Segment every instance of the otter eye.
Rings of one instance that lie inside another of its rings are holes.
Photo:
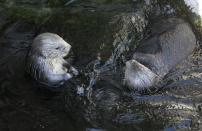
[[[59,47],[54,48],[57,50],[61,48]]]

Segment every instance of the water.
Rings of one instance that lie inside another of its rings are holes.
[[[0,8],[1,12],[0,23],[0,108],[0,131],[23,131],[34,130],[41,131],[86,130],[90,131],[111,130],[125,130],[129,131],[140,130],[163,130],[167,131],[178,130],[201,130],[202,110],[202,51],[200,39],[198,41],[196,50],[187,59],[182,62],[168,74],[164,78],[162,87],[159,90],[144,94],[129,91],[123,84],[124,80],[124,70],[125,62],[131,58],[133,51],[142,39],[149,37],[149,29],[152,19],[159,19],[159,15],[164,14],[158,7],[152,14],[150,7],[144,8],[143,2],[139,1],[124,1],[118,0],[108,1],[104,0],[98,1],[92,1],[88,0],[84,1],[76,0],[56,2],[52,0],[32,1],[32,2],[24,0],[16,1],[14,0],[0,1]],[[61,88],[49,90],[30,78],[24,71],[25,58],[30,44],[34,37],[42,32],[51,32],[56,33],[62,37],[73,46],[71,51],[72,64],[81,72],[79,76],[65,83]],[[164,6],[169,15],[175,15],[174,9],[167,9],[171,6]],[[151,20],[149,16],[153,16]]]

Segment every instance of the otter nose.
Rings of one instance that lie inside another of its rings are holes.
[[[65,46],[60,48],[62,49],[60,50],[64,51],[68,50],[68,47]]]
[[[66,47],[61,48],[64,50],[65,50],[68,48]]]

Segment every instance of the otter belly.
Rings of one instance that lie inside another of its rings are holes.
[[[141,43],[137,48],[133,56],[133,59],[126,63],[125,78],[125,82],[130,88],[135,89],[141,90],[152,87],[158,84],[159,81],[174,67],[181,61],[185,59],[193,50],[196,44],[196,39],[194,34],[191,28],[188,23],[187,23],[181,19],[174,18],[170,18],[165,21],[161,21],[153,25],[152,29],[152,33],[153,37]],[[157,28],[162,27],[159,29]]]

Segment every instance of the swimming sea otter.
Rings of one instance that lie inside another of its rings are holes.
[[[67,56],[70,50],[71,46],[66,42],[59,36],[57,34],[49,33],[43,33],[39,35],[34,39],[27,57],[26,66],[26,70],[33,78],[42,83],[49,85],[55,85],[60,84],[67,80],[71,78],[73,74],[76,75],[78,74],[77,70],[71,66],[64,59],[65,56]]]
[[[189,24],[184,21],[184,20],[176,18],[170,18],[166,20],[162,20],[156,23],[152,27],[152,36],[148,39],[141,43],[137,48],[133,56],[132,60],[126,61],[125,79],[125,83],[131,88],[137,90],[141,90],[155,86],[167,73],[181,61],[187,57],[194,49],[196,45],[196,39],[194,34]]]

